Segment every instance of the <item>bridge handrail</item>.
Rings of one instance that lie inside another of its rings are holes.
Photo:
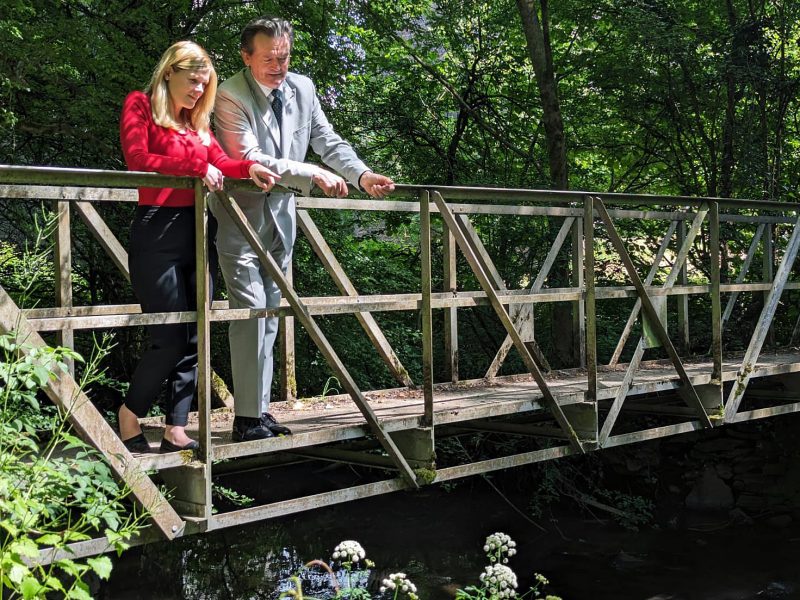
[[[768,210],[783,213],[800,211],[800,203],[767,200],[739,199],[712,197],[694,197],[654,194],[634,194],[614,192],[544,190],[516,188],[452,186],[409,184],[398,184],[392,198],[418,198],[422,192],[438,192],[447,200],[503,202],[547,202],[561,204],[580,204],[589,195],[602,197],[605,203],[614,205],[677,206],[697,207],[710,202],[716,203],[722,208],[741,210]],[[190,189],[195,185],[192,177],[178,177],[145,172],[10,165],[0,165],[0,184],[11,184],[116,187],[126,188],[147,187],[169,187],[181,189]],[[257,189],[249,180],[237,180],[227,179],[226,190]]]

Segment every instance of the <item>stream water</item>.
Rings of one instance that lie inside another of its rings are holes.
[[[288,577],[311,559],[329,560],[334,547],[342,540],[357,539],[377,566],[358,577],[371,580],[376,599],[378,582],[390,572],[404,571],[417,585],[420,598],[430,600],[453,599],[456,588],[474,584],[486,561],[481,548],[487,534],[505,531],[518,543],[518,553],[509,564],[519,575],[521,591],[531,583],[533,572],[543,573],[551,582],[546,591],[568,600],[642,599],[661,600],[759,600],[777,598],[800,598],[800,526],[791,523],[776,527],[758,521],[748,525],[729,525],[725,516],[697,515],[675,529],[626,530],[614,522],[575,512],[548,517],[535,525],[525,519],[481,479],[476,478],[450,491],[434,486],[415,493],[405,492],[334,506],[267,522],[234,528],[170,543],[133,549],[117,560],[112,578],[97,591],[95,598],[121,600],[218,600],[275,599],[288,587]],[[304,592],[316,598],[331,597],[328,577],[321,574],[304,581]]]

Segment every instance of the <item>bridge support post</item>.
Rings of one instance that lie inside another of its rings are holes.
[[[435,458],[436,459],[434,443],[434,432],[432,427],[426,427],[417,429],[392,432],[391,436],[397,447],[406,459],[410,466],[415,469],[426,469],[435,470],[436,466]]]
[[[210,514],[211,498],[207,499],[207,489],[210,488],[210,483],[207,479],[205,465],[201,463],[191,463],[191,464],[179,467],[162,470],[160,474],[171,497],[170,503],[177,512],[183,516],[189,516],[201,518],[208,518],[206,511]]]
[[[695,385],[695,390],[699,399],[711,419],[715,416],[714,411],[719,411],[723,404],[723,389],[721,383],[712,381],[710,384]],[[685,392],[683,388],[679,388],[678,393],[686,400]]]
[[[563,412],[578,436],[587,451],[596,448],[598,444],[598,432],[599,426],[597,404],[596,402],[581,403],[566,405],[562,406]]]

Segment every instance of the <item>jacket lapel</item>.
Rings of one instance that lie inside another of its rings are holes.
[[[272,139],[274,150],[281,147],[278,142],[279,138],[286,137],[279,134],[277,123],[275,119],[268,100],[261,88],[252,76],[250,69],[247,66],[244,70],[244,77],[249,87],[256,107],[260,116],[268,130]],[[263,148],[262,150],[269,153],[270,148]]]
[[[281,137],[281,153],[284,158],[290,158],[291,145],[293,140],[294,125],[297,118],[297,108],[294,88],[285,83],[282,87],[284,99],[283,115]]]

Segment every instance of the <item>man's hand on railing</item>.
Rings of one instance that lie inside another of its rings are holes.
[[[316,173],[312,176],[312,180],[313,184],[320,188],[325,195],[329,197],[346,197],[349,191],[346,181],[341,177],[329,171],[319,168]]]
[[[365,171],[361,176],[359,182],[360,187],[369,194],[372,198],[383,198],[396,189],[393,180],[383,175],[369,171]]]
[[[278,180],[282,179],[279,175],[263,165],[256,163],[249,168],[249,173],[251,178],[256,185],[265,191],[270,191]]]

